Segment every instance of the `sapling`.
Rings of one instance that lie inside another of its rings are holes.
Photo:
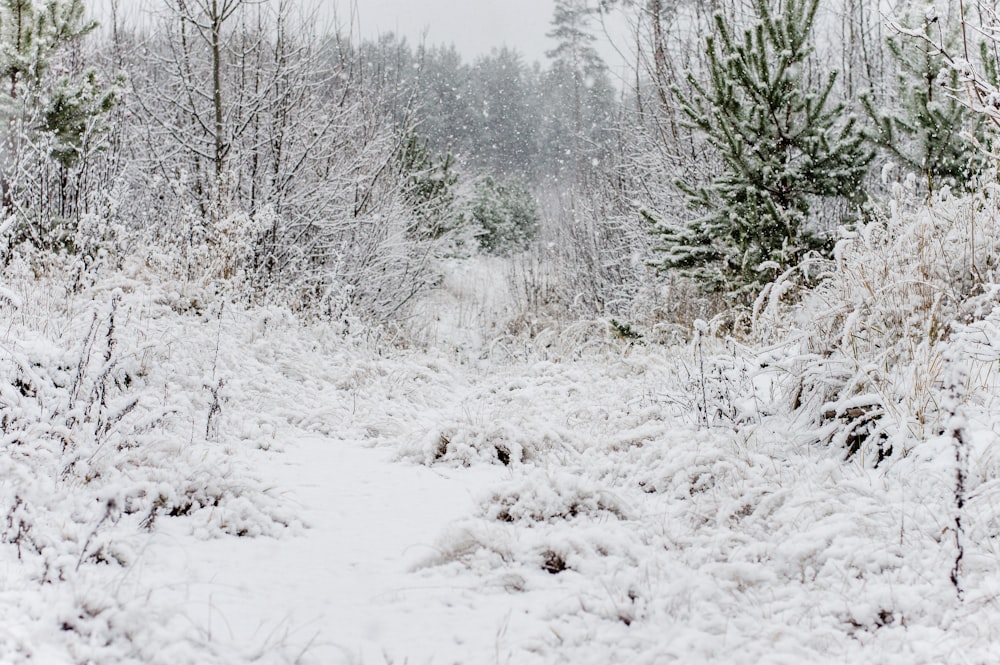
[[[709,427],[707,392],[706,385],[705,366],[703,346],[703,337],[708,331],[707,324],[702,319],[695,320],[694,341],[699,367],[699,379],[702,402],[699,409],[700,413],[699,418],[702,426]]]
[[[965,554],[965,533],[963,521],[967,496],[968,456],[967,424],[964,409],[965,393],[968,375],[956,348],[950,348],[945,360],[947,371],[941,406],[943,413],[948,418],[945,422],[944,435],[948,437],[953,447],[955,464],[953,529],[955,549],[954,563],[949,576],[959,601],[964,600],[964,589],[962,583],[963,562]]]
[[[724,166],[708,183],[693,181],[687,173],[676,183],[686,196],[691,216],[682,222],[666,219],[656,211],[641,211],[661,235],[662,268],[697,278],[707,289],[730,294],[748,302],[762,286],[813,251],[826,251],[830,241],[825,229],[816,229],[811,216],[817,201],[838,199],[858,203],[865,197],[861,184],[872,156],[853,116],[845,112],[845,104],[830,102],[838,72],[831,69],[818,86],[810,80],[809,67],[814,50],[811,36],[820,0],[788,0],[777,12],[767,0],[752,0],[754,24],[740,34],[732,20],[717,12],[712,33],[706,40],[708,83],[688,72],[689,94],[674,88],[690,127],[702,134]]]

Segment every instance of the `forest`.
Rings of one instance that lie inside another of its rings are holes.
[[[468,61],[450,44],[415,43],[392,33],[365,39],[350,2],[331,10],[299,0],[0,0],[0,661],[14,663],[844,663],[988,663],[1000,647],[1000,439],[1000,178],[1000,9],[986,0],[554,0],[545,62],[531,62],[509,45]],[[612,45],[628,65],[623,71],[601,59],[610,20],[629,27]]]

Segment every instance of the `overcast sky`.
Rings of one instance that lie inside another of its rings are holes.
[[[429,44],[453,43],[467,63],[505,44],[523,53],[527,62],[547,62],[545,52],[555,46],[546,34],[550,29],[555,0],[356,0],[357,21],[363,36],[370,37],[389,31],[406,36],[413,43],[419,43],[424,36]],[[599,51],[613,69],[621,69],[620,57],[610,44],[600,44]],[[341,22],[352,5],[351,0],[319,0],[323,5],[336,6]],[[622,48],[629,39],[624,36],[624,24],[616,25],[614,19],[610,19],[610,28]],[[603,40],[605,35],[595,26],[596,36]]]
[[[412,44],[419,44],[425,35],[428,44],[453,43],[467,63],[505,44],[523,53],[527,62],[546,62],[545,52],[554,46],[546,35],[551,29],[551,21],[555,0],[302,0],[305,6],[319,8],[321,20],[335,20],[343,28],[351,21],[366,39],[389,31],[406,36]],[[152,10],[162,7],[162,0],[118,0],[121,11],[127,14]],[[98,17],[105,17],[109,0],[85,0]],[[609,43],[598,47],[602,55],[613,68],[619,57]],[[628,42],[628,37],[622,37],[622,26],[618,26],[619,47]],[[597,36],[603,40],[602,32],[595,26]],[[358,13],[351,17],[352,8]]]
[[[454,43],[466,61],[487,53],[493,48],[505,45],[514,47],[525,55],[528,61],[545,61],[545,51],[553,47],[545,34],[549,31],[554,2],[550,0],[357,0],[358,19],[363,36],[371,36],[390,31],[404,35],[412,42],[419,42],[425,31],[427,42],[431,44]]]

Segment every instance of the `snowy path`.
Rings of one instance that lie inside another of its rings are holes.
[[[267,472],[310,527],[290,539],[214,539],[196,544],[179,537],[175,548],[161,548],[156,557],[170,568],[157,576],[176,579],[162,601],[182,603],[184,613],[209,642],[266,663],[382,663],[396,654],[415,662],[440,662],[433,657],[457,641],[470,639],[468,615],[459,622],[443,622],[440,610],[431,615],[421,610],[423,597],[440,589],[423,590],[409,569],[432,552],[433,541],[446,524],[470,512],[472,504],[470,485],[498,474],[490,469],[476,473],[464,472],[459,480],[427,467],[393,463],[387,451],[318,437],[293,442],[282,454],[264,453],[273,459]]]
[[[942,487],[924,472],[921,486],[908,486],[903,475],[885,486],[876,472],[844,464],[838,451],[800,445],[779,430],[702,430],[685,414],[675,362],[656,351],[578,361],[540,360],[486,370],[415,353],[386,358],[319,359],[306,344],[280,362],[282,372],[245,380],[244,402],[231,405],[225,431],[258,431],[242,422],[262,417],[277,427],[273,451],[256,450],[251,438],[243,451],[271,491],[310,527],[277,537],[193,539],[185,520],[161,522],[152,576],[163,611],[177,606],[212,657],[187,662],[417,665],[671,663],[845,662],[871,656],[878,662],[906,664],[944,662],[959,644],[972,644],[981,654],[995,612],[979,602],[961,609],[961,623],[940,612],[952,596],[948,577],[950,549],[938,536],[940,524],[909,511],[903,548],[899,516],[912,505],[943,505]],[[295,392],[306,375],[315,382]]]

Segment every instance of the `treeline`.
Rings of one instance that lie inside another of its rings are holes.
[[[863,0],[800,0],[705,3],[657,0],[558,0],[551,26],[553,48],[543,66],[504,48],[467,64],[452,48],[408,43],[391,35],[366,43],[345,32],[319,32],[317,21],[294,3],[239,0],[165,0],[143,16],[126,18],[115,1],[100,28],[86,16],[82,0],[0,0],[0,102],[3,265],[69,263],[79,283],[103,266],[141,259],[192,283],[232,283],[243,298],[271,298],[330,317],[350,311],[377,320],[390,320],[438,279],[438,260],[482,251],[519,255],[511,278],[528,308],[633,319],[681,320],[749,304],[767,284],[811,257],[828,257],[841,230],[878,217],[895,185],[906,185],[920,200],[977,187],[993,174],[992,125],[997,76],[992,12],[950,4],[936,14],[919,1],[901,3],[891,26]],[[634,80],[613,84],[593,45],[605,13],[622,12],[633,27]]]
[[[611,81],[606,65],[587,44],[566,44],[583,50],[582,56],[554,51],[548,66],[526,62],[518,51],[504,46],[470,63],[464,62],[453,46],[413,46],[389,33],[374,43],[363,43],[361,51],[364,64],[387,91],[397,123],[409,124],[435,154],[452,154],[465,167],[536,184],[574,178],[581,165],[605,158],[614,139],[620,98]]]
[[[240,279],[247,290],[331,313],[353,307],[380,320],[389,317],[435,279],[435,258],[481,250],[502,254],[525,248],[538,229],[537,184],[574,176],[603,158],[615,113],[612,87],[586,36],[563,37],[548,67],[528,66],[516,52],[504,49],[467,64],[451,49],[410,45],[389,35],[373,42],[357,41],[350,34],[317,32],[315,19],[292,4],[236,0],[166,1],[144,16],[124,15],[116,1],[101,27],[87,17],[83,0],[3,0],[0,11],[3,81],[0,105],[4,132],[2,170],[5,265],[17,255],[38,262],[44,254],[72,257],[80,271],[144,251],[148,260],[189,279]],[[584,14],[564,16],[563,25],[578,25]]]

